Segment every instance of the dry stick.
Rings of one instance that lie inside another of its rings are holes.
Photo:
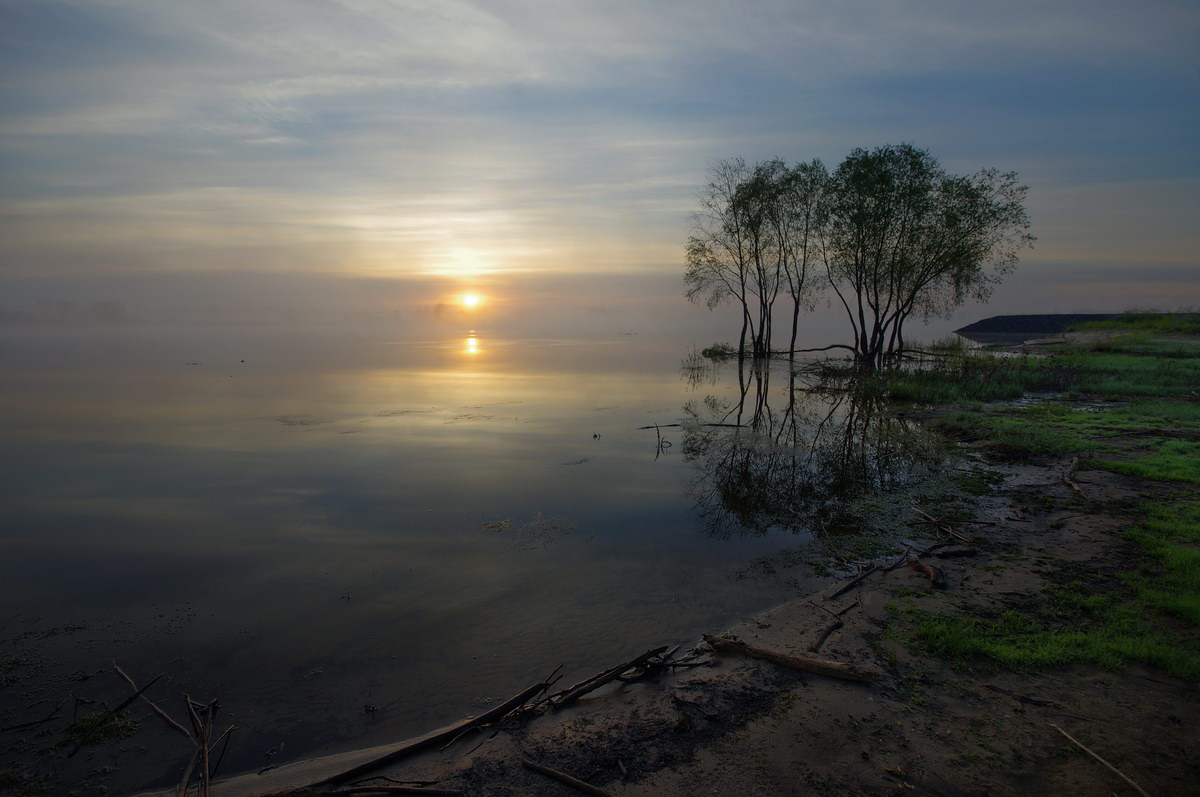
[[[55,705],[50,714],[43,719],[0,728],[0,732],[6,732],[25,729],[38,726],[47,722],[56,717],[61,710],[61,703]]]
[[[945,576],[938,568],[922,563],[918,560],[913,560],[909,563],[911,568],[929,577],[931,586],[938,589],[944,589],[946,586]]]
[[[938,550],[931,555],[940,558],[974,557],[979,552],[974,548],[959,548],[951,550]]]
[[[668,650],[668,646],[663,646],[646,652],[630,661],[607,670],[582,681],[556,694],[549,699],[551,704],[555,708],[559,708],[570,703],[612,681],[625,672],[643,664],[652,658],[664,653]]]
[[[340,795],[369,794],[437,795],[462,795],[460,790],[437,788],[427,788],[411,786],[394,786],[379,785],[375,786],[362,786],[342,788],[332,791],[322,792],[318,794],[333,797]]]
[[[908,561],[911,548],[906,547],[905,551],[896,561],[884,568],[884,572],[891,572]]]
[[[827,596],[825,600],[831,600],[840,596],[856,586],[878,569],[876,565],[872,565],[860,574],[833,593]]]
[[[1058,726],[1050,722],[1049,727],[1053,728],[1081,749],[1121,778],[1144,797],[1149,797],[1148,793],[1132,780],[1118,769],[1096,753],[1084,745]]]
[[[833,633],[844,626],[844,622],[840,619],[837,619],[826,628],[820,636],[809,648],[810,652],[816,653]]]
[[[522,764],[528,769],[561,782],[582,792],[600,797],[611,797],[610,793],[560,771],[551,768],[528,760],[523,760]]]
[[[106,712],[104,716],[111,716],[118,713],[127,707],[138,698],[154,684],[165,675],[161,673],[154,678],[131,696],[114,708]]]
[[[153,702],[143,695],[141,699],[148,704],[155,713],[166,723],[171,727],[192,741],[192,735],[181,725],[175,721]],[[133,689],[137,690],[138,688],[133,680],[118,666],[114,663],[114,671],[128,683]]]
[[[203,705],[192,700],[186,693],[184,697],[193,726],[200,759],[200,794],[207,797],[209,789],[209,764],[207,738],[208,740],[209,715],[202,721],[194,707]]]
[[[486,724],[504,717],[522,706],[530,699],[548,688],[548,683],[544,681],[532,685],[503,703],[476,717],[430,733],[409,742],[389,753],[360,765],[311,784],[314,787],[337,785],[348,782],[416,753],[435,747],[460,734],[468,728]]]
[[[937,526],[940,530],[965,542],[969,543],[973,541],[970,537],[954,530],[951,526],[944,521],[935,518],[913,505],[912,510],[930,523]]]
[[[1066,469],[1062,475],[1062,481],[1080,496],[1083,500],[1088,500],[1087,496],[1073,478],[1078,468],[1079,462],[1078,456],[1074,456],[1070,461]]]
[[[233,731],[237,729],[237,725],[231,725],[226,729],[210,747],[210,752],[218,746],[224,739],[225,743],[218,758],[216,763],[213,767],[212,776],[215,777],[219,769],[226,751]]]
[[[793,669],[852,681],[867,682],[875,680],[876,674],[847,663],[780,652],[755,646],[728,637],[704,635],[704,638],[715,650],[740,653],[744,655],[769,661]]]

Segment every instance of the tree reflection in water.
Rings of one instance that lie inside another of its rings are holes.
[[[817,365],[775,363],[761,362],[738,364],[739,391],[735,400],[711,395],[685,403],[681,453],[699,472],[688,488],[709,535],[762,534],[773,528],[797,531],[834,531],[855,523],[854,507],[869,499],[901,490],[930,474],[937,459],[937,446],[919,426],[888,411],[879,393],[844,375],[835,375]],[[684,361],[684,377],[696,388],[708,380],[695,357]],[[785,382],[772,394],[771,378]]]

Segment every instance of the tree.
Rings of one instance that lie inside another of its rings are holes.
[[[987,168],[970,176],[950,176],[927,151],[907,143],[851,152],[831,176],[818,159],[789,168],[778,158],[749,166],[740,158],[716,163],[709,183],[700,191],[701,211],[695,215],[687,247],[686,294],[693,301],[704,300],[711,309],[733,298],[743,311],[738,354],[744,357],[748,340],[754,357],[770,355],[774,304],[785,289],[792,302],[790,352],[794,354],[801,310],[813,308],[820,288],[829,288],[845,310],[853,332],[852,350],[858,362],[871,369],[904,355],[904,327],[909,318],[947,314],[969,299],[985,300],[996,283],[1016,266],[1020,249],[1033,243],[1023,202],[1027,190],[1014,175]],[[823,262],[825,280],[813,279],[812,266]]]
[[[853,332],[855,358],[871,369],[903,355],[905,322],[914,314],[925,318],[952,311],[968,298],[985,299],[995,284],[1015,267],[1020,249],[1033,243],[1023,201],[1028,188],[1018,183],[1015,174],[986,169],[968,177],[948,175],[928,152],[907,143],[851,152],[831,177],[827,195],[828,219],[823,231],[824,257],[829,284],[847,313]]]
[[[754,357],[770,355],[775,303],[785,288],[792,301],[792,344],[793,349],[800,309],[813,304],[814,283],[809,274],[826,173],[819,160],[790,169],[781,159],[768,160],[749,167],[741,158],[716,163],[709,183],[700,191],[701,211],[693,217],[693,233],[688,239],[685,279],[688,299],[705,302],[711,309],[730,299],[736,300],[742,308],[742,328],[739,340],[739,356],[744,356],[748,340]]]
[[[749,305],[752,262],[750,251],[752,237],[746,228],[746,221],[736,208],[735,197],[741,184],[747,179],[749,172],[744,160],[738,158],[719,162],[712,167],[709,182],[698,192],[701,208],[693,217],[692,232],[686,247],[687,266],[684,277],[687,298],[695,303],[702,300],[712,310],[730,298],[736,300],[741,306],[741,328],[738,351],[739,357],[744,356],[748,331],[753,338],[753,322]]]

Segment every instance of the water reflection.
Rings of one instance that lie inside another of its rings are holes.
[[[471,330],[465,340],[465,344],[464,353],[468,355],[478,355],[481,351],[479,338],[477,336],[474,330]]]
[[[644,424],[675,420],[686,389],[677,378],[678,345],[638,339],[512,341],[470,334],[425,341],[310,337],[253,338],[233,331],[203,338],[170,330],[152,335],[0,338],[0,366],[11,389],[0,393],[0,503],[6,510],[0,529],[0,641],[25,640],[0,654],[54,663],[37,684],[47,695],[101,697],[98,678],[81,687],[69,673],[95,671],[116,657],[131,674],[167,672],[176,691],[217,698],[241,729],[225,760],[225,771],[257,770],[266,751],[286,743],[284,758],[413,736],[477,710],[477,700],[512,694],[534,673],[559,663],[581,678],[605,661],[717,628],[793,594],[783,583],[732,578],[740,567],[774,549],[770,537],[711,538],[699,533],[684,484],[689,467],[680,456],[648,457]],[[35,720],[18,690],[0,690],[0,714],[11,724]],[[170,771],[172,745],[164,745],[166,759],[120,768],[130,778]],[[709,385],[716,402],[740,400],[732,385]],[[86,637],[42,636],[61,628],[86,628]],[[113,791],[131,792],[152,783],[129,781]],[[363,702],[382,707],[368,717]]]
[[[918,426],[886,410],[879,394],[845,378],[832,377],[818,370],[776,365],[786,371],[773,374],[770,363],[737,365],[738,395],[727,399],[713,393],[684,404],[683,455],[698,473],[687,487],[708,534],[719,538],[739,534],[762,534],[773,528],[804,530],[836,528],[846,517],[849,503],[867,496],[898,490],[929,474],[938,454],[930,437]],[[685,378],[696,372],[696,364],[684,361]],[[772,378],[784,381],[773,393]]]

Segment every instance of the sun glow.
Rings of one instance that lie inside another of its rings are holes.
[[[467,293],[460,296],[460,301],[463,306],[467,308],[475,308],[480,306],[483,302],[483,298],[480,294],[474,293]]]

